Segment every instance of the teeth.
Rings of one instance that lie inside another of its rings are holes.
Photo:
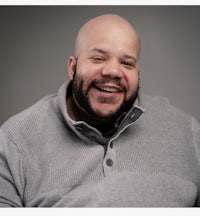
[[[100,90],[112,93],[117,92],[118,92],[118,89],[111,87],[98,87]]]

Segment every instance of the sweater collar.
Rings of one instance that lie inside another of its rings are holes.
[[[66,81],[60,88],[57,95],[56,99],[56,103],[59,108],[64,119],[68,126],[80,137],[86,139],[84,138],[91,140],[91,137],[94,137],[101,136],[103,141],[104,139],[99,131],[95,128],[89,125],[83,121],[75,121],[71,119],[68,113],[66,104],[66,100],[68,92],[68,88],[71,82],[72,81]],[[137,121],[140,118],[144,111],[144,109],[140,107],[140,97],[138,97],[135,101],[135,102],[128,112],[121,115],[116,123],[118,128],[113,136],[115,136],[120,133],[126,128],[130,125]]]

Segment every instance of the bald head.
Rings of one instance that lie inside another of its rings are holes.
[[[119,35],[126,35],[127,39],[130,38],[133,40],[133,45],[137,47],[135,48],[139,51],[137,55],[139,56],[140,44],[140,40],[138,34],[131,24],[125,19],[123,17],[113,14],[106,14],[94,18],[90,20],[82,26],[77,35],[75,46],[75,56],[78,56],[85,44],[93,38],[99,36],[97,37],[102,37],[102,41],[104,35],[108,34],[112,35],[113,39],[113,40],[117,40]]]
[[[111,14],[107,14],[92,19],[82,26],[77,36],[75,51],[75,56],[71,56],[68,60],[68,71],[71,79],[73,80],[72,85],[73,85],[72,89],[74,100],[83,111],[85,113],[89,114],[88,120],[89,119],[94,116],[101,124],[119,117],[122,113],[128,110],[133,104],[137,95],[138,90],[139,62],[139,38],[137,32],[127,20],[117,15]]]

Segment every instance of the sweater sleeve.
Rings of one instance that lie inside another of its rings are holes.
[[[13,143],[7,138],[6,137],[0,129],[0,207],[22,207],[23,205],[21,197],[22,195],[22,181],[20,173],[21,173],[21,164],[19,155],[20,153],[18,148],[16,144]]]
[[[194,119],[193,118],[192,125],[193,137],[195,145],[197,156],[199,164],[198,163],[199,167],[199,174],[200,172],[200,126],[199,122]],[[200,207],[200,182],[198,182],[198,196],[196,204],[196,206]]]

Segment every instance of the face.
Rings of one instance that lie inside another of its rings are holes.
[[[127,32],[120,29],[107,30],[106,34],[101,35],[99,31],[93,31],[93,35],[89,34],[89,35],[80,50],[77,58],[70,57],[68,64],[68,70],[72,72],[71,77],[73,74],[73,94],[75,99],[81,108],[86,112],[94,116],[95,117],[109,119],[117,116],[129,108],[134,102],[138,92],[138,73],[139,69],[138,62],[138,44],[136,38],[127,36]]]

